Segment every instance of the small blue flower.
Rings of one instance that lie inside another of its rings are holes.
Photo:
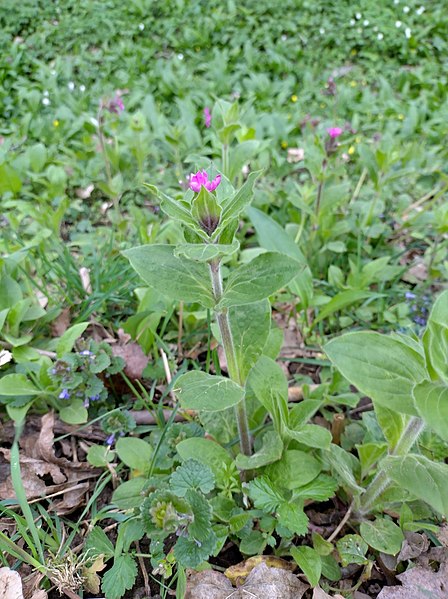
[[[59,395],[59,399],[67,400],[70,398],[70,394],[68,390],[64,388]]]
[[[115,439],[115,433],[113,433],[106,439],[106,443],[109,447],[110,446],[114,443]]]
[[[79,351],[79,355],[84,356],[93,356],[93,353],[89,350],[84,350],[80,352]]]
[[[94,395],[89,398],[91,402],[92,401],[98,401],[100,399],[100,395],[98,394],[96,395]]]
[[[405,294],[405,298],[409,300],[415,299],[416,297],[417,296],[413,293],[409,291],[408,290]]]

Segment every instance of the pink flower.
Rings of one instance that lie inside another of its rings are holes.
[[[208,107],[205,107],[203,111],[204,115],[204,123],[206,128],[208,128],[211,126],[212,116]]]
[[[327,130],[327,131],[329,135],[332,139],[334,139],[340,136],[343,132],[343,131],[341,128],[337,127],[333,127],[328,129]]]
[[[106,105],[107,110],[112,113],[118,114],[124,111],[125,107],[121,97],[118,92],[115,95]]]
[[[189,183],[190,189],[197,193],[199,193],[201,189],[201,186],[203,186],[209,191],[213,191],[217,188],[221,181],[221,175],[218,174],[213,180],[209,181],[207,171],[199,171],[195,174],[191,174],[189,179]]]

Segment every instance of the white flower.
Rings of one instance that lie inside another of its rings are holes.
[[[351,19],[350,21],[350,25],[353,26],[357,23],[356,22],[355,19]]]
[[[287,35],[283,34],[281,37],[282,42],[283,41],[286,41],[288,39]]]
[[[369,24],[369,19],[368,21],[367,19],[363,21],[363,24],[366,28]]]
[[[373,29],[374,32],[377,32],[378,31],[378,27],[376,25]]]
[[[357,20],[360,20],[362,18],[362,14],[360,13],[356,13],[355,16]]]
[[[378,32],[377,39],[381,41],[384,37],[383,33],[380,32],[379,34]]]
[[[395,22],[395,26],[398,28],[400,28],[402,26],[402,22],[398,20]]]
[[[322,36],[323,35],[325,34],[325,30],[322,26],[319,30],[319,32]]]
[[[403,12],[407,14],[408,12],[409,14],[410,8],[408,6],[404,6],[403,8]]]
[[[140,31],[143,31],[145,29],[145,25],[142,23],[140,23],[139,26],[138,25]]]
[[[405,37],[408,39],[410,39],[411,35],[411,30],[408,26],[405,30]]]
[[[177,56],[177,57],[179,60],[183,60],[184,56],[182,53],[179,53]]]
[[[95,126],[96,127],[98,127],[99,123],[97,119],[93,117],[91,117],[90,120],[91,124]]]
[[[75,88],[75,83],[72,81],[70,81],[67,86],[70,91],[73,91]]]
[[[44,97],[42,100],[42,104],[45,106],[49,106],[51,103],[50,99],[48,97]]]
[[[425,11],[425,7],[424,6],[420,6],[416,11],[416,14],[420,16]]]
[[[84,92],[86,90],[86,86],[82,84],[79,86],[79,90],[82,92]]]
[[[394,4],[397,5],[398,5],[400,0],[394,0]]]
[[[46,97],[50,96],[49,95],[49,92],[46,90],[43,91],[43,96]]]
[[[57,71],[53,69],[53,70],[50,71],[50,72],[52,76],[56,76],[57,72]]]

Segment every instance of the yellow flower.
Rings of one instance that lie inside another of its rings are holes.
[[[60,123],[59,120],[55,119],[53,122],[53,126],[56,128],[59,127]]]
[[[361,137],[359,136],[358,135],[355,139],[355,141],[357,144],[361,143]]]
[[[298,96],[294,94],[294,95],[291,96],[291,100],[294,104],[295,103],[298,101]]]
[[[404,115],[402,114],[398,114],[398,118],[400,121],[404,120]]]
[[[289,146],[288,145],[287,141],[282,141],[281,143],[281,147],[284,149],[285,149]]]
[[[352,49],[350,53],[352,56],[356,56],[357,55],[357,51],[356,49]]]
[[[350,146],[349,150],[348,148],[348,153],[349,155],[353,155],[355,152],[355,148],[354,146]]]
[[[350,85],[351,87],[355,87],[357,86],[357,82],[353,80],[351,82],[350,80]]]

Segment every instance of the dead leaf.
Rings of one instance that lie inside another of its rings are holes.
[[[12,360],[12,353],[7,350],[1,350],[0,353],[0,366],[2,366],[8,363]]]
[[[344,599],[343,595],[337,594],[333,596],[332,596],[328,594],[319,587],[315,587],[313,591],[313,594],[312,599]]]
[[[14,571],[7,567],[2,567],[0,570],[0,599],[23,599],[22,584],[20,576],[18,572]]]
[[[444,547],[448,547],[448,524],[446,523],[445,523],[440,527],[439,531],[436,536],[437,536],[438,540],[441,542]]]
[[[47,599],[48,597],[48,595],[46,591],[41,589],[42,590],[37,590],[31,597],[30,599]]]
[[[266,556],[264,555],[260,555],[249,558],[246,560],[228,568],[224,573],[227,578],[235,585],[243,584],[249,574],[258,564],[263,563],[272,568],[277,568],[292,571],[296,569],[295,564],[271,555]]]
[[[123,358],[125,364],[124,373],[131,379],[141,379],[144,370],[148,364],[149,360],[139,344],[133,341],[129,342],[130,336],[126,335],[122,329],[118,330],[119,343],[111,346],[112,352],[114,356]]]
[[[104,562],[104,555],[99,555],[92,564],[88,567],[84,566],[82,570],[83,580],[84,578],[84,586],[87,591],[94,594],[98,594],[99,592],[101,580],[97,573],[103,570],[107,566]]]
[[[430,544],[427,536],[426,535],[408,531],[404,533],[405,538],[402,544],[401,550],[397,557],[398,562],[402,561],[406,561],[417,557],[428,550]]]
[[[55,337],[59,337],[63,335],[63,333],[67,330],[70,325],[70,308],[66,307],[61,311],[57,317],[51,324],[52,335]]]
[[[384,587],[379,594],[377,599],[448,599],[448,554],[445,553],[445,557],[441,562],[438,571],[434,571],[429,566],[422,566],[418,565],[408,569],[406,572],[397,576],[398,580],[403,584],[399,586]]]
[[[52,412],[43,416],[41,420],[41,430],[35,434],[30,434],[21,438],[20,464],[23,483],[28,500],[47,497],[57,494],[51,505],[58,515],[68,514],[81,505],[90,486],[89,479],[95,479],[100,471],[86,462],[71,461],[64,457],[56,457],[54,445],[54,415]],[[16,497],[10,476],[0,484],[0,499],[10,499]],[[0,448],[0,452],[9,463],[10,460],[10,449]]]
[[[289,148],[287,154],[287,162],[290,163],[295,163],[299,162],[304,159],[305,153],[304,148],[300,148],[294,147],[296,148]]]
[[[94,189],[94,185],[93,184],[89,184],[86,188],[77,188],[75,191],[76,195],[81,199],[89,199]]]
[[[79,270],[79,274],[84,291],[88,294],[92,294],[92,289],[90,277],[90,269],[89,269],[85,267],[81,267]]]
[[[292,572],[282,569],[269,567],[262,561],[251,571],[243,585],[234,588],[228,579],[223,574],[209,570],[192,574],[187,583],[187,590],[185,599],[249,599],[253,597],[260,599],[300,599],[309,587],[300,581]]]

